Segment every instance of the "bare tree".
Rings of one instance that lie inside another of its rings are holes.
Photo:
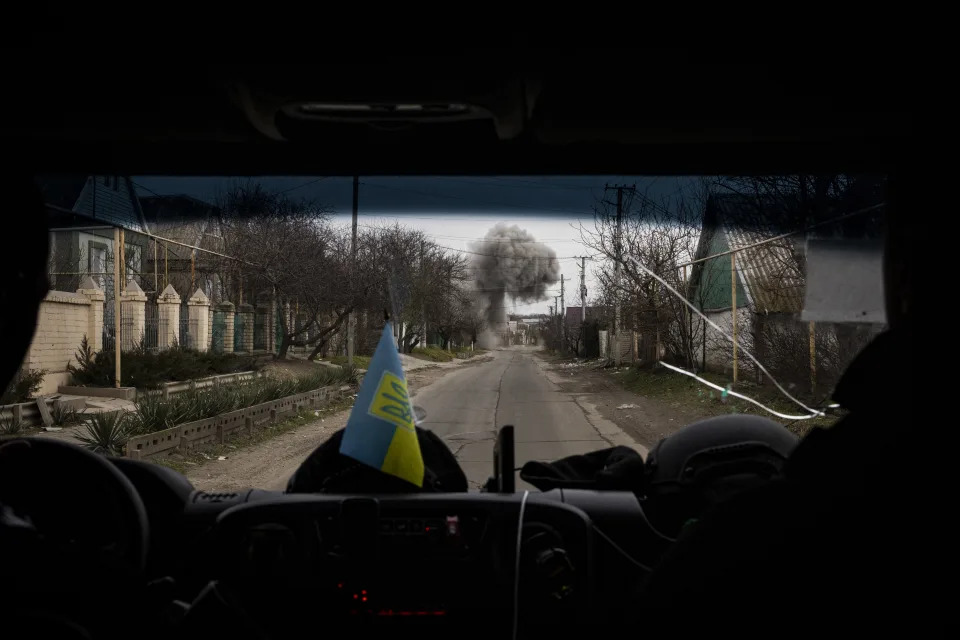
[[[276,358],[284,359],[293,342],[315,345],[310,357],[315,358],[331,335],[343,325],[349,313],[364,301],[372,285],[369,270],[358,269],[351,279],[350,239],[345,231],[332,228],[328,223],[328,209],[308,201],[294,201],[279,193],[268,192],[259,183],[239,183],[222,198],[219,206],[225,253],[233,258],[221,263],[228,291],[255,293],[273,296],[281,308],[288,304],[297,308],[296,321],[290,324],[286,313],[279,314],[280,342]],[[372,256],[362,255],[357,264],[372,264]],[[344,286],[352,281],[354,286]]]
[[[621,305],[621,324],[634,328],[646,339],[661,342],[670,356],[690,363],[694,361],[692,325],[686,319],[685,307],[654,278],[636,266],[633,260],[638,261],[681,292],[685,291],[684,271],[679,265],[694,256],[702,220],[702,208],[692,199],[681,196],[654,201],[646,193],[626,193],[621,221],[618,226],[616,212],[603,200],[595,206],[593,228],[581,226],[581,241],[589,248],[602,254],[607,259],[594,271],[601,288],[600,296],[604,304],[611,307]],[[616,267],[619,263],[621,276],[617,278]]]
[[[447,251],[429,240],[423,232],[398,225],[369,229],[365,243],[368,254],[365,270],[370,281],[369,291],[364,298],[364,306],[373,316],[388,310],[397,328],[400,347],[406,353],[426,342],[428,325],[438,333],[445,346],[456,333],[471,325],[472,320],[463,286],[467,279],[467,266],[463,256]]]

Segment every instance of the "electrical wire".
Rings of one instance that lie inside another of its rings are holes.
[[[803,415],[799,416],[784,414],[768,407],[756,400],[747,396],[721,386],[705,379],[689,371],[661,361],[659,364],[669,369],[693,378],[702,383],[712,388],[751,403],[777,417],[787,420],[797,421],[821,417],[825,415],[822,411],[810,409],[813,413],[809,415]]]
[[[483,200],[478,200],[471,197],[451,195],[451,194],[432,193],[428,191],[363,182],[362,185],[370,187],[411,193],[436,198],[445,198],[459,200],[465,200],[474,203],[492,205],[509,208],[527,209],[535,211],[544,212],[552,211],[572,215],[585,214],[584,210],[561,209],[518,204]]]
[[[881,208],[887,203],[881,203],[850,212],[788,233],[782,234],[735,249],[707,256],[676,265],[677,268],[689,266],[705,261],[758,247],[801,233],[834,223]]]
[[[812,418],[824,415],[819,411],[811,408],[790,394],[770,373],[751,352],[741,346],[733,337],[729,335],[718,325],[711,320],[661,277],[631,256],[627,256],[629,260],[664,286],[667,290],[730,342],[735,345],[763,372],[786,397],[810,413]],[[744,398],[756,404],[752,399]],[[769,411],[765,406],[758,405]],[[785,419],[794,419],[793,416]]]
[[[328,178],[330,176],[324,176],[311,180],[307,182],[293,187],[279,192],[278,193],[282,195],[290,192],[310,185],[319,182]]]
[[[647,573],[652,572],[651,568],[635,559],[601,530],[594,525],[591,525],[592,530],[604,540],[615,550],[633,565]]]
[[[519,596],[521,556],[523,525],[526,503],[529,495],[529,491],[525,490],[520,503],[517,528],[514,587],[513,628],[513,640],[517,640],[519,627]]]

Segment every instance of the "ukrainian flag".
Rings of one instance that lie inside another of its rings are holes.
[[[384,472],[401,478],[421,488],[425,471],[415,428],[414,414],[398,352],[393,340],[391,324],[387,322],[361,386],[342,438],[340,453]]]

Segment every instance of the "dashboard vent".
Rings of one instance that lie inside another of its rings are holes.
[[[233,501],[237,499],[239,494],[235,493],[215,493],[199,492],[194,495],[193,503],[216,503]]]

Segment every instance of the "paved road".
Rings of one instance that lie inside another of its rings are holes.
[[[496,429],[508,423],[515,426],[517,467],[531,459],[547,461],[614,445],[632,446],[645,455],[647,451],[613,423],[605,419],[581,396],[561,391],[545,364],[528,349],[517,348],[493,352],[493,359],[480,365],[453,370],[415,396],[413,402],[428,411],[424,426],[444,438],[456,455],[473,488],[479,488],[492,473],[492,455]]]
[[[554,373],[527,348],[491,352],[485,362],[449,363],[430,371],[425,385],[413,394],[414,403],[425,408],[428,413],[424,426],[443,437],[458,458],[473,488],[478,489],[492,473],[492,455],[496,428],[505,424],[514,424],[517,444],[517,467],[530,459],[549,460],[619,444],[632,446],[645,456],[647,451],[612,422],[602,417],[591,401],[609,400],[609,392],[565,392],[556,384],[556,380],[570,381]],[[186,473],[197,489],[223,491],[251,487],[282,491],[293,472],[314,449],[347,423],[348,412],[344,411],[309,423],[250,448],[229,453],[225,461],[211,461]]]

